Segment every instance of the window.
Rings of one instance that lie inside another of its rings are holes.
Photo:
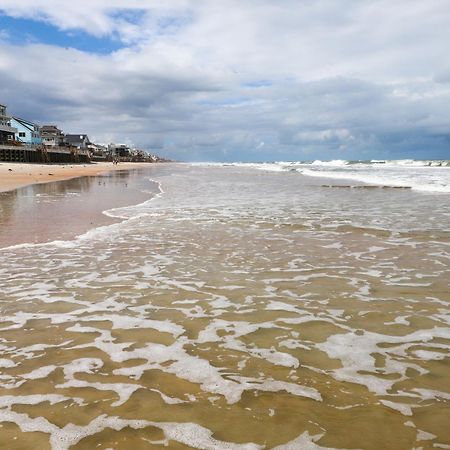
[[[26,133],[24,132],[19,132],[19,137],[26,137]]]

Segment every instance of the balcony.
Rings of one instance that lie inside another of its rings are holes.
[[[17,132],[18,131],[17,128],[12,127],[8,125],[5,125],[0,123],[0,132],[13,133],[13,134]]]

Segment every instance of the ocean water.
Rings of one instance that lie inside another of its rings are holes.
[[[0,250],[0,448],[105,449],[189,448],[210,449],[377,449],[450,448],[449,319],[450,285],[450,167],[413,162],[340,163],[302,163],[159,165],[139,173],[139,181],[127,187],[145,190],[146,197],[134,205],[109,208],[103,213],[115,222],[95,226],[76,237],[61,236],[50,242],[10,245]],[[79,195],[97,195],[100,208],[102,195],[95,183]]]
[[[435,192],[450,193],[450,160],[387,160],[353,161],[340,160],[326,161],[317,160],[312,162],[277,162],[253,164],[235,163],[234,166],[251,167],[267,171],[291,171],[300,173],[307,176],[324,177],[351,182],[354,181],[380,187],[386,187],[407,188],[424,192]]]

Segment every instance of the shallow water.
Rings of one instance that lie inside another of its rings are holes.
[[[337,181],[287,172],[267,172],[244,167],[212,167],[169,165],[149,169],[142,177],[157,196],[136,206],[110,209],[107,214],[123,221],[92,229],[76,239],[0,249],[0,348],[0,448],[108,449],[153,448],[251,449],[256,448],[301,449],[315,448],[382,449],[450,448],[448,361],[449,346],[450,238],[450,195],[421,193],[410,190],[336,188]]]
[[[11,191],[0,192],[0,248],[16,244],[46,242],[58,239],[70,239],[92,228],[118,221],[102,213],[113,206],[126,206],[142,202],[150,197],[152,186],[139,169],[126,171],[115,171],[95,176],[75,178],[65,181],[31,185]]]

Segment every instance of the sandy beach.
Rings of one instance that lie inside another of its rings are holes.
[[[32,184],[63,180],[69,179],[82,176],[93,176],[104,172],[120,170],[135,169],[142,167],[149,167],[152,163],[123,163],[115,165],[111,162],[104,162],[89,164],[72,165],[66,164],[30,164],[20,163],[0,162],[0,192],[7,191]]]

